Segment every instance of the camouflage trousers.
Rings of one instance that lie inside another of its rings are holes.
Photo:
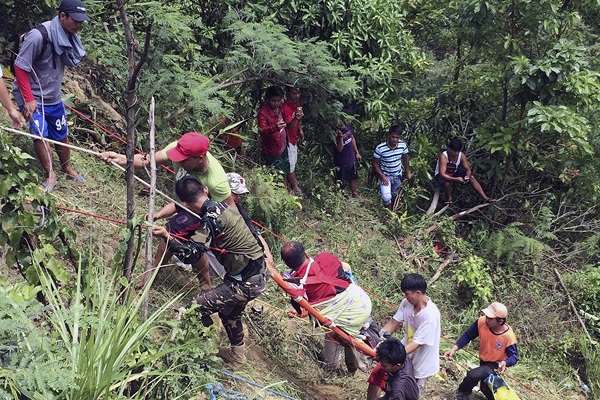
[[[244,333],[241,318],[244,310],[249,301],[257,297],[265,291],[267,279],[267,273],[264,268],[258,273],[250,277],[243,281],[238,281],[232,278],[225,277],[224,282],[218,286],[210,290],[201,293],[195,298],[199,306],[199,311],[201,319],[205,319],[214,313],[218,313],[226,332],[232,346],[239,346],[244,344]]]

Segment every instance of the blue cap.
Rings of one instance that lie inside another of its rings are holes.
[[[81,0],[62,0],[58,8],[58,11],[67,13],[74,20],[78,22],[84,22],[89,19],[86,8]]]

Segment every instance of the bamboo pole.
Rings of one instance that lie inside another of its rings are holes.
[[[148,205],[148,215],[147,220],[148,224],[145,251],[145,269],[142,280],[145,285],[148,280],[148,275],[153,267],[153,236],[152,231],[153,229],[156,188],[157,172],[155,156],[155,100],[153,96],[150,103],[149,118],[150,131],[149,132],[149,146],[150,168],[150,189]],[[148,314],[149,293],[144,301],[143,314],[145,320]]]

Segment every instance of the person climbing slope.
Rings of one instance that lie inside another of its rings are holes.
[[[413,368],[411,360],[407,356],[405,348],[401,341],[393,337],[389,337],[378,345],[376,349],[376,358],[379,363],[379,375],[384,375],[383,384],[382,388],[385,393],[383,397],[376,398],[379,400],[417,400],[419,397],[419,389],[415,380]],[[368,381],[371,382],[372,374]]]
[[[303,194],[297,181],[297,177],[295,173],[297,163],[299,155],[299,144],[304,138],[304,132],[302,122],[304,115],[301,99],[301,93],[299,87],[288,86],[286,92],[286,100],[282,105],[281,110],[284,120],[287,125],[287,143],[288,158],[290,166],[290,173],[294,175],[297,183],[298,189],[295,194],[302,196]]]
[[[345,185],[349,186],[353,197],[358,197],[358,172],[357,170],[358,164],[362,159],[357,146],[353,128],[349,123],[336,130],[336,136],[335,141],[336,147],[336,151],[334,159],[336,167],[338,179]]]
[[[386,207],[391,208],[395,198],[400,190],[401,184],[404,178],[410,179],[412,175],[410,170],[409,151],[407,144],[401,137],[403,129],[400,125],[394,125],[390,127],[386,141],[378,145],[375,149],[373,156],[372,166],[375,174],[379,179],[380,187],[380,195]]]
[[[349,265],[340,261],[335,255],[325,252],[320,253],[313,257],[307,257],[303,245],[298,242],[291,241],[285,243],[281,249],[281,256],[286,265],[291,269],[291,273],[284,279],[294,285],[294,298],[304,298],[325,316],[350,335],[358,336],[361,330],[369,325],[372,306],[371,301],[367,293],[353,281]],[[339,352],[343,349],[345,353],[345,361],[349,372],[354,373],[361,365],[361,357],[351,346],[339,343],[334,333],[327,333],[325,337],[324,347],[321,355],[326,367],[331,370],[338,369]],[[298,312],[303,316],[298,305],[293,301],[292,303]]]
[[[285,185],[289,192],[299,195],[302,193],[295,174],[291,169],[288,147],[288,124],[285,120],[282,111],[282,106],[284,93],[282,89],[275,86],[267,88],[265,95],[265,100],[260,107],[258,112],[257,121],[259,131],[262,154],[266,165],[271,166],[285,174]],[[303,115],[301,111],[295,113],[294,119],[301,119]],[[290,124],[295,121],[291,120]]]
[[[216,202],[208,198],[208,189],[193,177],[188,176],[176,182],[176,193],[183,205],[201,217],[200,225],[190,240],[183,241],[171,236],[165,227],[155,227],[153,232],[156,236],[166,238],[171,246],[171,251],[184,261],[193,264],[202,258],[206,258],[209,247],[219,249],[217,257],[226,270],[223,283],[210,290],[199,293],[195,299],[199,307],[199,316],[204,326],[209,326],[213,323],[211,315],[217,312],[225,328],[230,344],[229,348],[220,347],[218,355],[227,362],[237,366],[245,361],[245,352],[244,335],[241,317],[248,302],[262,294],[266,288],[267,276],[264,251],[246,224],[235,206],[230,206],[224,202]],[[171,204],[172,209],[176,208],[175,204]]]
[[[19,52],[14,63],[15,77],[15,99],[29,125],[31,134],[68,144],[68,128],[65,109],[61,96],[61,88],[64,78],[64,69],[78,66],[86,55],[79,33],[88,19],[86,8],[80,0],[64,0],[59,5],[57,15],[51,20],[38,25],[24,35]],[[52,158],[49,143],[34,138],[34,148],[36,156],[46,176],[43,186],[46,191],[52,191],[57,183],[57,177],[52,167]],[[61,167],[68,177],[80,183],[85,180],[72,166],[70,160],[70,148],[63,146],[55,146]]]
[[[441,318],[439,309],[427,295],[427,283],[422,275],[410,273],[404,276],[400,285],[401,289],[405,296],[391,320],[387,322],[380,332],[380,337],[387,338],[402,326],[404,333],[402,342],[405,346],[406,352],[412,363],[415,378],[421,395],[423,395],[428,379],[438,373],[440,365],[439,358],[439,352],[441,333]],[[371,375],[368,400],[376,399],[377,389],[383,386],[381,382],[377,380],[379,364],[373,371]]]
[[[459,387],[456,396],[456,400],[468,400],[474,387],[479,383],[485,381],[488,376],[496,371],[501,374],[509,367],[514,366],[519,360],[516,337],[512,329],[507,323],[508,311],[505,305],[495,302],[482,310],[483,315],[469,327],[457,341],[450,350],[445,353],[445,357],[451,359],[455,353],[479,336],[479,350],[480,366],[469,371]],[[480,388],[488,400],[494,400],[494,396],[485,384],[480,384]]]
[[[453,199],[452,194],[452,184],[456,182],[464,184],[470,183],[477,193],[486,201],[492,200],[484,191],[480,184],[473,174],[470,163],[467,156],[462,152],[463,148],[463,142],[458,138],[452,138],[447,145],[447,150],[439,154],[435,170],[434,181],[438,189],[444,189],[446,194],[446,199],[448,203],[452,203]]]

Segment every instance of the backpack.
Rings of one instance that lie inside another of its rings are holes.
[[[44,53],[47,47],[50,42],[49,33],[47,29],[43,23],[40,23],[32,28],[31,30],[35,30],[39,31],[42,37],[42,49],[40,55]],[[10,68],[13,75],[14,75],[14,64],[17,57],[16,53],[11,61]],[[21,46],[24,40],[26,34],[30,32],[29,30],[28,32],[24,33],[20,36],[19,43],[19,47]],[[53,56],[53,67],[56,68],[56,63]]]

